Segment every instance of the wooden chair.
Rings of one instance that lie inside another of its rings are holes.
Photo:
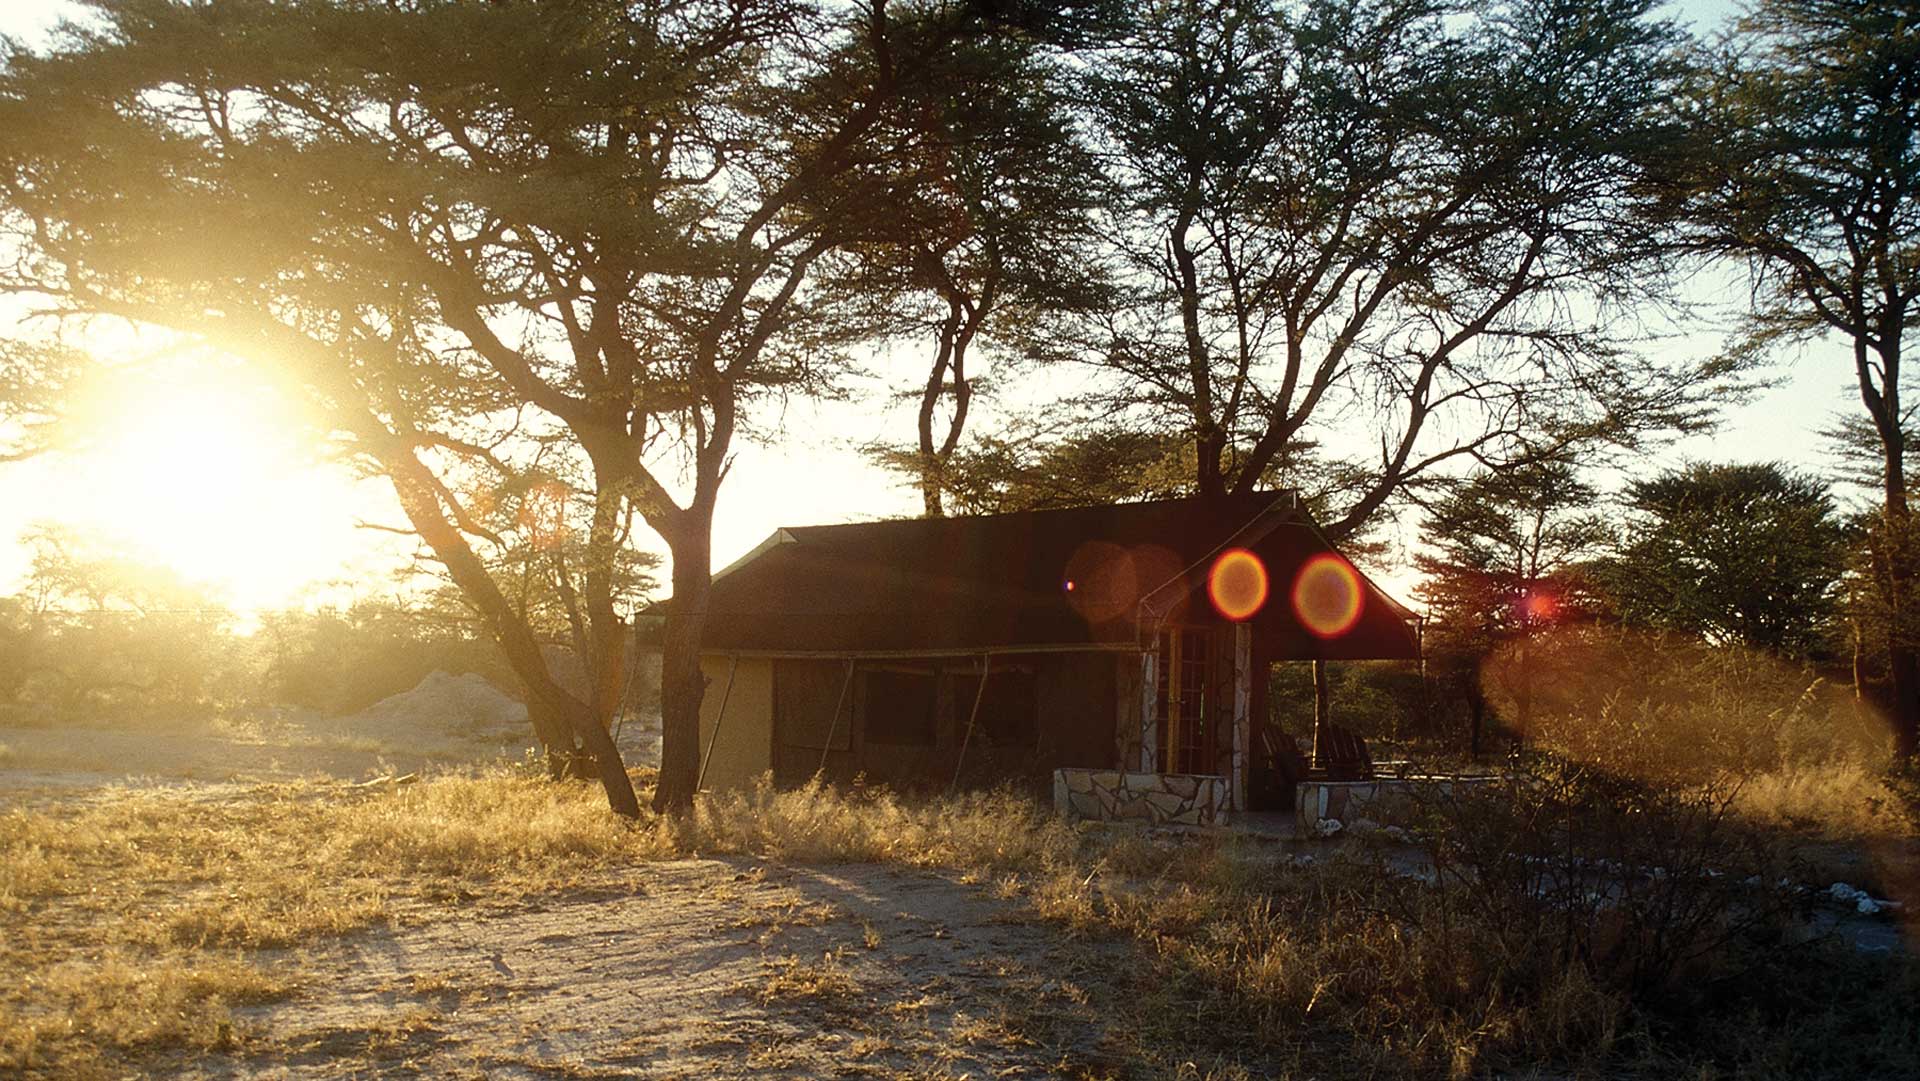
[[[1298,750],[1292,738],[1271,725],[1260,725],[1258,733],[1258,757],[1249,794],[1250,805],[1257,810],[1290,810],[1293,806],[1296,784],[1310,775],[1308,758]]]
[[[1374,775],[1374,765],[1364,740],[1351,731],[1329,723],[1323,731],[1320,743],[1318,759],[1314,764],[1318,775],[1330,780],[1364,780]]]

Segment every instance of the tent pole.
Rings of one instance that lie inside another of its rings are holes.
[[[1330,713],[1330,700],[1325,662],[1315,658],[1311,663],[1311,668],[1315,705],[1310,766],[1314,771],[1325,771],[1328,754],[1331,749],[1332,737],[1328,729],[1331,722]]]
[[[620,733],[623,728],[635,673],[639,665],[639,650],[636,641],[633,645],[632,653],[633,661],[626,669],[624,685],[616,709],[616,716],[612,734],[613,741],[617,747]],[[630,639],[638,632],[631,631],[631,620],[629,621],[630,633],[622,635],[622,659],[625,664]]]
[[[702,760],[696,783],[696,792],[703,787],[705,776],[717,743],[738,664],[738,654],[731,656],[727,679],[714,724],[714,728],[705,754]]]
[[[949,797],[955,792],[963,769],[965,756],[978,715],[990,669],[991,653],[982,654],[983,660],[981,676],[953,776],[948,792]]]
[[[855,662],[850,656],[847,662],[847,669],[840,696],[830,723],[829,731],[825,740],[821,758],[817,773],[823,775],[832,746],[832,741],[837,732],[838,719],[845,705],[854,672]]]

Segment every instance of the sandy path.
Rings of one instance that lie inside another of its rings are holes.
[[[1123,949],[1064,943],[1052,929],[1019,921],[1013,906],[979,887],[924,872],[874,865],[788,867],[730,860],[691,860],[642,867],[602,890],[487,912],[456,912],[405,929],[358,935],[302,954],[303,992],[289,1002],[234,1011],[243,1038],[238,1053],[176,1064],[181,1076],[299,1078],[398,1077],[1036,1077],[1095,1067],[1111,1059],[1104,1029],[1085,992]]]

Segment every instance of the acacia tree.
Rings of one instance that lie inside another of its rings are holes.
[[[25,460],[62,441],[62,398],[86,367],[85,356],[44,341],[23,341],[0,339],[0,403],[6,403],[5,415],[0,418],[0,464]]]
[[[1846,537],[1825,482],[1769,464],[1695,464],[1630,484],[1624,501],[1633,514],[1622,549],[1599,564],[1596,574],[1624,620],[1674,629],[1719,643],[1733,642],[1792,657],[1807,657],[1829,639],[1846,562]]]
[[[1426,550],[1414,559],[1425,580],[1417,589],[1432,622],[1426,634],[1427,653],[1468,705],[1471,747],[1478,754],[1485,708],[1484,686],[1496,679],[1514,699],[1516,738],[1524,739],[1529,730],[1535,677],[1534,640],[1553,626],[1596,609],[1583,568],[1610,541],[1612,534],[1606,520],[1592,509],[1596,493],[1564,462],[1536,462],[1501,472],[1483,472],[1462,483],[1430,509],[1424,528]],[[1497,653],[1504,653],[1509,663],[1489,665]]]
[[[1658,290],[1663,253],[1642,224],[1638,160],[1667,135],[1651,119],[1675,79],[1669,56],[1677,32],[1646,17],[1652,0],[1531,0],[1463,9],[1426,0],[1166,0],[1151,6],[1126,46],[1098,59],[1089,90],[1115,186],[1112,234],[1134,296],[1091,334],[1103,367],[1120,376],[1109,402],[1192,440],[1199,493],[1246,492],[1273,481],[1274,466],[1306,444],[1346,458],[1355,482],[1326,524],[1335,539],[1351,533],[1398,493],[1466,461],[1499,467],[1595,440],[1629,441],[1648,431],[1696,425],[1716,371],[1671,372],[1613,345],[1617,304]]]
[[[1183,457],[1184,447],[1177,437],[1140,429],[1106,428],[1072,433],[1056,439],[1015,429],[984,435],[949,460],[942,479],[948,495],[964,514],[996,514],[1153,499],[1179,498],[1191,495],[1191,466]]]
[[[319,0],[282,4],[94,0],[95,24],[68,27],[45,55],[10,44],[0,76],[0,208],[15,254],[0,284],[67,316],[113,315],[197,337],[270,367],[302,388],[362,460],[390,479],[409,522],[481,616],[530,694],[530,714],[548,746],[580,747],[591,757],[616,812],[637,814],[637,801],[607,729],[627,627],[614,607],[617,556],[627,514],[636,511],[669,546],[674,599],[666,614],[660,809],[688,805],[697,778],[698,646],[708,597],[712,514],[743,409],[766,392],[809,389],[825,377],[848,328],[811,276],[844,243],[882,149],[870,139],[896,90],[886,0],[852,9],[797,0],[568,0],[546,4],[428,0],[378,5]],[[487,564],[488,529],[468,498],[474,477],[524,478],[531,456],[558,438],[576,459],[589,509],[584,545],[566,574],[584,615],[593,693],[582,700],[553,679],[527,621]]]
[[[980,383],[968,364],[984,344],[1000,345],[1003,356],[1015,356],[1044,338],[1037,330],[1069,312],[1088,310],[1101,300],[1099,265],[1090,238],[1098,187],[1097,170],[1074,121],[1068,85],[1057,51],[1030,36],[1002,35],[920,54],[921,78],[904,91],[893,121],[903,127],[893,137],[902,150],[887,163],[892,172],[885,202],[872,208],[873,234],[855,247],[857,282],[886,313],[897,335],[932,346],[926,374],[916,394],[916,442],[908,449],[878,443],[869,450],[880,462],[912,476],[921,491],[925,515],[942,516],[953,480],[950,474]]]
[[[1902,385],[1903,335],[1920,317],[1920,265],[1913,256],[1920,239],[1920,46],[1912,5],[1833,0],[1758,0],[1699,66],[1688,93],[1680,101],[1680,119],[1695,132],[1687,154],[1668,159],[1662,187],[1685,238],[1700,252],[1746,260],[1755,285],[1744,351],[1758,353],[1776,344],[1833,336],[1849,349],[1855,382],[1879,448],[1883,579],[1891,628],[1888,651],[1897,753],[1911,759],[1920,743],[1920,630],[1915,624],[1917,561],[1906,475],[1906,409]]]

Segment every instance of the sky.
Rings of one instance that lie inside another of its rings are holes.
[[[152,377],[134,385],[103,389],[95,402],[97,437],[86,452],[0,466],[0,592],[10,592],[28,567],[27,532],[49,521],[107,537],[118,546],[215,586],[225,602],[242,610],[334,602],[391,591],[391,570],[404,563],[410,542],[358,524],[397,525],[402,520],[385,481],[358,479],[325,459],[297,406],[270,387],[242,381],[184,356],[160,364]],[[866,520],[916,514],[920,500],[900,475],[873,466],[857,448],[878,438],[904,441],[912,434],[912,414],[902,405],[877,413],[868,398],[857,404],[795,401],[754,418],[770,440],[740,446],[717,507],[713,553],[716,570],[748,551],[779,526]],[[1774,461],[1829,472],[1818,430],[1860,407],[1849,382],[1851,357],[1837,345],[1816,345],[1782,361],[1769,375],[1774,384],[1729,413],[1716,434],[1683,440],[1647,457],[1637,469],[1600,478],[1615,485],[1685,460]],[[0,32],[34,41],[65,6],[56,0],[0,0]],[[1648,348],[1678,359],[1697,359],[1714,353],[1721,339],[1711,316]],[[1690,294],[1708,310],[1733,311],[1742,300],[1736,280],[1697,283]],[[1404,530],[1387,566],[1368,568],[1382,585],[1405,599],[1413,578],[1394,569],[1416,538]],[[1700,29],[1723,19],[1731,4],[1682,3],[1680,16]],[[0,334],[23,313],[16,304],[0,307]],[[640,533],[641,545],[665,552],[652,534]]]

